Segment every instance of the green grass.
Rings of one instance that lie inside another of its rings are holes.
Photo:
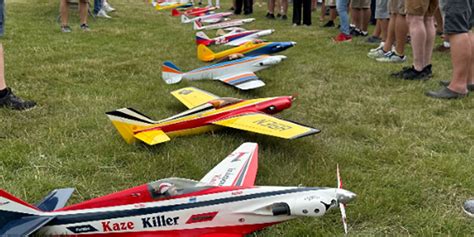
[[[190,25],[182,25],[167,12],[158,13],[143,1],[116,0],[112,3],[118,10],[111,20],[90,20],[92,33],[80,32],[77,13],[71,13],[72,34],[59,33],[57,0],[13,0],[8,2],[6,35],[1,41],[6,49],[6,80],[18,95],[36,100],[40,105],[30,112],[0,111],[0,187],[34,204],[53,188],[76,187],[73,203],[170,176],[199,179],[229,153],[243,142],[252,141],[260,144],[260,168],[257,179],[257,185],[275,185],[336,186],[335,168],[339,162],[346,188],[358,194],[358,199],[347,207],[351,235],[473,236],[474,232],[473,220],[463,215],[460,207],[464,200],[474,195],[474,98],[452,101],[433,100],[423,95],[425,91],[438,88],[437,81],[450,78],[451,68],[449,54],[433,53],[434,78],[427,82],[413,82],[390,79],[387,74],[400,69],[402,65],[377,64],[365,56],[371,46],[358,39],[348,44],[333,44],[330,39],[338,31],[320,28],[317,14],[313,16],[313,26],[292,28],[289,21],[269,21],[264,18],[265,9],[256,7],[254,16],[258,20],[245,27],[252,29],[273,28],[277,31],[266,39],[274,41],[295,41],[299,44],[284,53],[289,59],[274,68],[257,73],[268,85],[252,92],[242,92],[214,81],[188,82],[170,86],[161,81],[160,67],[163,60],[171,60],[186,71],[204,65],[196,59],[193,30]],[[126,145],[103,113],[123,106],[133,107],[156,119],[167,117],[186,109],[168,93],[179,88],[192,85],[219,95],[246,98],[299,94],[293,107],[282,113],[282,117],[320,128],[321,134],[292,141],[229,130],[194,136],[176,138],[170,142],[153,147],[142,145]],[[299,219],[269,228],[255,236],[331,236],[343,234],[339,213],[334,211],[320,219]],[[231,1],[225,1],[222,8],[227,10]]]

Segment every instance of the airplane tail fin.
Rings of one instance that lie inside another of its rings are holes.
[[[188,17],[184,14],[182,14],[181,17],[181,23],[189,23],[190,20],[189,17]]]
[[[204,61],[206,62],[211,61],[215,59],[215,53],[210,49],[206,46],[202,44],[199,44],[197,48],[197,56],[199,60]]]
[[[171,15],[174,16],[179,16],[182,14],[176,9],[172,9],[171,11]]]
[[[166,61],[162,66],[162,77],[164,81],[168,84],[172,84],[179,83],[182,79],[183,74],[179,68],[171,62],[170,61]]]
[[[108,112],[106,114],[122,137],[126,142],[130,144],[136,141],[136,137],[135,136],[134,131],[144,129],[150,127],[157,122],[143,114],[131,108],[124,108]]]
[[[200,31],[199,30],[196,34],[196,43],[197,45],[202,44],[207,45],[205,46],[210,46],[208,45],[212,44],[213,40],[208,37],[204,32]]]
[[[197,20],[193,22],[193,26],[194,30],[202,30],[203,28],[202,23],[199,21]]]

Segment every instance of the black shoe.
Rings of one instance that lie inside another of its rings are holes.
[[[330,20],[331,21],[329,21],[325,24],[322,26],[326,28],[332,27],[336,27],[335,26],[334,22]]]
[[[88,25],[86,24],[81,24],[80,27],[83,31],[87,32],[91,30],[90,29]]]
[[[452,81],[443,80],[438,83],[442,86],[448,87],[451,82]],[[470,92],[474,91],[474,84],[467,84],[467,87],[468,91],[472,91]]]
[[[426,97],[427,96],[440,99],[460,99],[465,97],[469,94],[466,93],[466,94],[459,93],[451,90],[447,87],[443,87],[441,90],[437,91],[429,91],[426,93]]]
[[[362,36],[362,34],[361,30],[357,28],[353,28],[350,32],[350,35],[357,37],[358,36]]]
[[[266,18],[271,19],[275,19],[275,18],[274,14],[270,13],[267,13]]]
[[[253,13],[250,11],[244,11],[244,15],[251,15]]]
[[[375,43],[373,44],[377,43],[375,44],[380,44],[380,43],[382,39],[380,37],[374,36],[369,36],[371,37],[367,38],[366,42],[371,43]]]
[[[281,14],[279,13],[275,16],[278,18],[282,17],[281,16]]]
[[[391,77],[398,78],[402,78],[404,73],[412,68],[410,67],[403,67],[401,71],[390,74]]]
[[[0,98],[0,107],[6,107],[15,110],[25,110],[30,109],[36,106],[36,102],[32,101],[25,101],[18,97],[14,95],[10,88],[6,88],[7,92],[7,94],[2,98]]]
[[[287,20],[288,19],[287,15],[282,15],[281,18],[283,20]]]
[[[432,73],[432,64],[428,64],[430,65],[425,66],[422,71],[428,79],[432,77],[433,76]]]
[[[423,71],[425,70],[419,71],[417,71],[412,65],[412,67],[405,71],[402,75],[402,79],[407,80],[427,80],[429,79],[428,75]]]

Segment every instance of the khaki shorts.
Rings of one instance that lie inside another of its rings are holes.
[[[351,3],[351,8],[361,9],[365,9],[370,8],[371,0],[352,0]]]
[[[406,15],[405,6],[405,0],[389,0],[389,10],[390,14],[393,14]],[[406,1],[410,1],[412,0],[408,0]]]
[[[326,6],[331,7],[336,7],[336,0],[326,0]]]
[[[406,10],[407,14],[411,15],[420,16],[433,16],[439,5],[438,0],[407,0],[406,5]]]

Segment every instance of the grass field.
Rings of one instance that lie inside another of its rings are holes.
[[[161,62],[171,60],[186,71],[204,65],[196,59],[194,32],[189,25],[182,25],[167,12],[158,13],[142,0],[113,0],[113,5],[118,9],[111,20],[90,20],[91,33],[80,32],[77,13],[73,13],[70,22],[74,33],[64,34],[59,32],[57,0],[9,0],[7,7],[6,35],[1,41],[6,49],[6,81],[19,95],[36,100],[40,105],[29,113],[0,109],[0,187],[29,202],[35,203],[54,188],[73,187],[78,189],[71,202],[75,203],[158,179],[172,176],[199,179],[229,153],[243,142],[258,142],[260,146],[260,165],[257,185],[275,185],[336,186],[336,163],[340,165],[346,188],[358,194],[358,199],[347,207],[351,235],[430,236],[474,236],[474,222],[462,213],[461,205],[464,200],[474,196],[474,102],[473,97],[454,101],[433,100],[423,95],[426,90],[438,88],[438,80],[450,79],[451,66],[448,54],[434,53],[434,78],[426,82],[399,81],[388,77],[389,73],[400,69],[402,65],[377,64],[365,56],[371,46],[358,39],[348,44],[333,44],[330,39],[338,31],[320,28],[319,16],[313,14],[313,27],[291,27],[291,21],[265,20],[265,7],[255,7],[257,21],[246,26],[251,29],[273,28],[277,31],[266,39],[274,41],[296,41],[299,45],[284,52],[289,58],[278,66],[258,73],[268,86],[249,92],[242,92],[214,81],[186,82],[171,86],[161,80]],[[247,98],[299,94],[293,107],[280,116],[319,128],[323,131],[318,135],[290,141],[231,130],[224,130],[210,134],[176,138],[170,142],[152,147],[125,144],[103,112],[123,107],[133,107],[155,119],[165,118],[186,109],[168,92],[186,86],[193,86],[224,96]],[[254,236],[326,236],[343,235],[339,212],[334,211],[321,219],[298,219],[259,232]],[[222,3],[224,9],[230,8],[230,0]]]

